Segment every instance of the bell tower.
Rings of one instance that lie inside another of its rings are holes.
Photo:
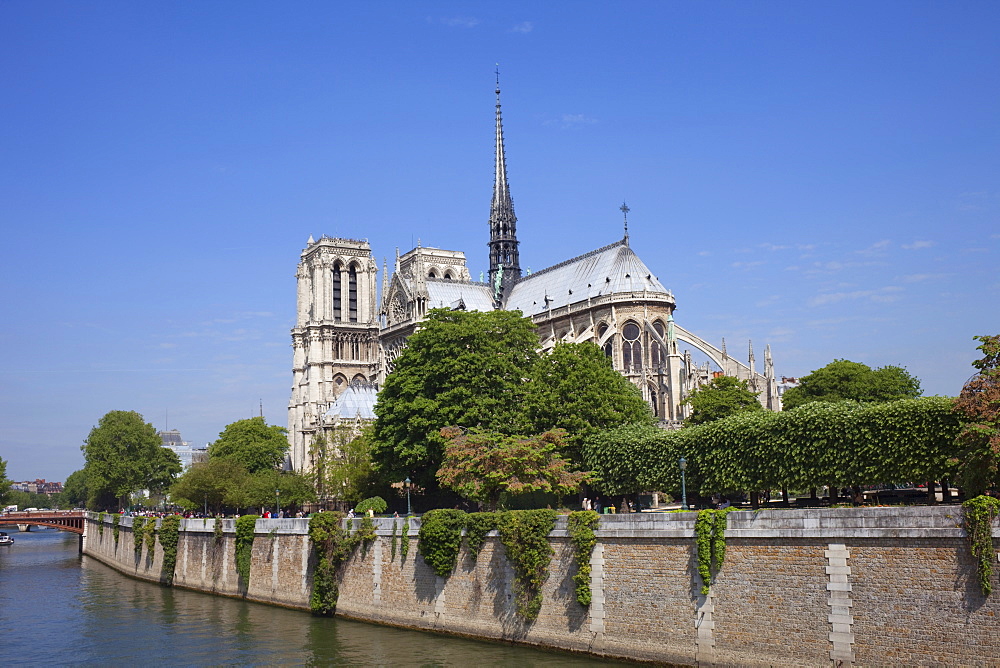
[[[377,266],[367,241],[324,237],[315,242],[311,236],[300,257],[297,273],[297,325],[291,330],[293,349],[293,379],[288,422],[291,464],[294,471],[301,472],[306,468],[313,437],[322,428],[324,415],[336,399],[354,381],[376,381],[379,357],[379,330],[377,294]]]

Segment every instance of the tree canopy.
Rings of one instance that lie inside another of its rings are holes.
[[[873,369],[864,364],[842,359],[832,362],[801,378],[798,386],[787,390],[782,397],[784,409],[792,409],[813,401],[832,402],[850,400],[866,403],[883,402],[915,398],[921,395],[920,381],[903,368],[895,366],[889,366]]]
[[[283,462],[289,446],[286,435],[287,430],[281,426],[267,425],[263,417],[254,417],[237,421],[226,426],[216,441],[209,445],[209,457],[215,459],[234,459],[252,473],[275,468]]]
[[[709,383],[693,391],[683,402],[692,407],[692,412],[685,422],[685,426],[703,424],[743,412],[758,412],[764,410],[757,398],[758,394],[751,391],[747,381],[724,375],[712,379]]]
[[[63,485],[62,500],[68,505],[72,507],[82,507],[86,505],[89,493],[86,473],[85,469],[81,469],[70,474],[67,478]]]
[[[958,439],[962,452],[958,462],[962,483],[970,497],[984,492],[1000,483],[1000,335],[973,337],[982,343],[976,348],[984,354],[982,358],[971,363],[978,371],[964,386],[959,396],[954,401],[955,410],[966,419]]]
[[[502,492],[515,495],[538,491],[565,494],[576,491],[589,477],[588,473],[570,471],[569,462],[558,455],[563,446],[564,430],[558,429],[530,437],[505,435],[473,429],[467,432],[455,427],[442,429],[442,435],[446,440],[444,459],[437,475],[443,486],[455,490],[464,497],[488,505],[490,511],[495,511]]]
[[[326,437],[318,436],[314,439],[311,452],[316,463],[310,472],[311,478],[317,492],[321,496],[331,496],[352,504],[374,495],[378,491],[383,491],[376,477],[372,461],[372,450],[375,445],[370,424],[358,435],[352,426],[338,426]]]
[[[7,479],[6,472],[7,462],[0,456],[0,502],[4,502],[10,489],[11,481]]]
[[[596,431],[615,427],[625,424],[654,424],[653,414],[637,387],[613,368],[610,358],[596,345],[590,342],[578,343],[558,343],[552,351],[539,357],[532,368],[530,380],[526,388],[524,407],[528,433],[539,433],[559,428],[566,432],[564,452],[576,466],[583,465],[579,447],[585,438]]]
[[[84,453],[86,477],[88,485],[88,507],[95,509],[112,507],[116,501],[123,506],[128,505],[128,498],[132,493],[141,489],[163,490],[181,470],[181,464],[175,453],[161,444],[161,439],[152,425],[145,422],[139,413],[132,411],[111,411],[101,418],[97,426],[92,429],[81,449]]]
[[[525,383],[538,356],[536,349],[538,342],[532,323],[517,311],[464,312],[434,309],[408,341],[407,346],[396,360],[394,371],[387,376],[375,408],[373,461],[382,476],[389,480],[401,480],[409,476],[420,488],[437,488],[436,472],[443,456],[444,440],[439,431],[446,426],[477,427],[502,434],[517,434],[523,424],[522,404],[525,393]]]

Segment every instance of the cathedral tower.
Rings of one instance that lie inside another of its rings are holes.
[[[316,242],[310,236],[307,247],[301,254],[297,274],[297,322],[292,332],[293,350],[293,382],[289,411],[290,458],[293,469],[299,472],[309,468],[309,452],[314,434],[322,430],[324,414],[352,381],[375,381],[378,371],[379,349],[378,339],[377,266],[367,241],[322,237]]]
[[[495,306],[501,307],[504,299],[521,275],[519,261],[518,242],[516,238],[516,218],[510,193],[505,158],[501,112],[499,78],[497,73],[496,100],[495,181],[489,222],[490,226],[490,252],[489,285],[493,291]]]

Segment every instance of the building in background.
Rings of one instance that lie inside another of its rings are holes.
[[[186,471],[192,464],[207,461],[208,455],[208,446],[193,446],[182,439],[179,430],[173,429],[159,432],[163,446],[168,448],[175,452],[180,460],[182,466],[182,470]]]

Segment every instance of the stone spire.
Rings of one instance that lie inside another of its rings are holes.
[[[521,269],[519,264],[518,243],[516,236],[516,218],[509,189],[503,137],[500,96],[499,74],[497,69],[496,100],[495,179],[489,223],[490,227],[490,265],[488,281],[490,285],[500,284],[497,306],[499,306],[514,284],[521,276]]]

